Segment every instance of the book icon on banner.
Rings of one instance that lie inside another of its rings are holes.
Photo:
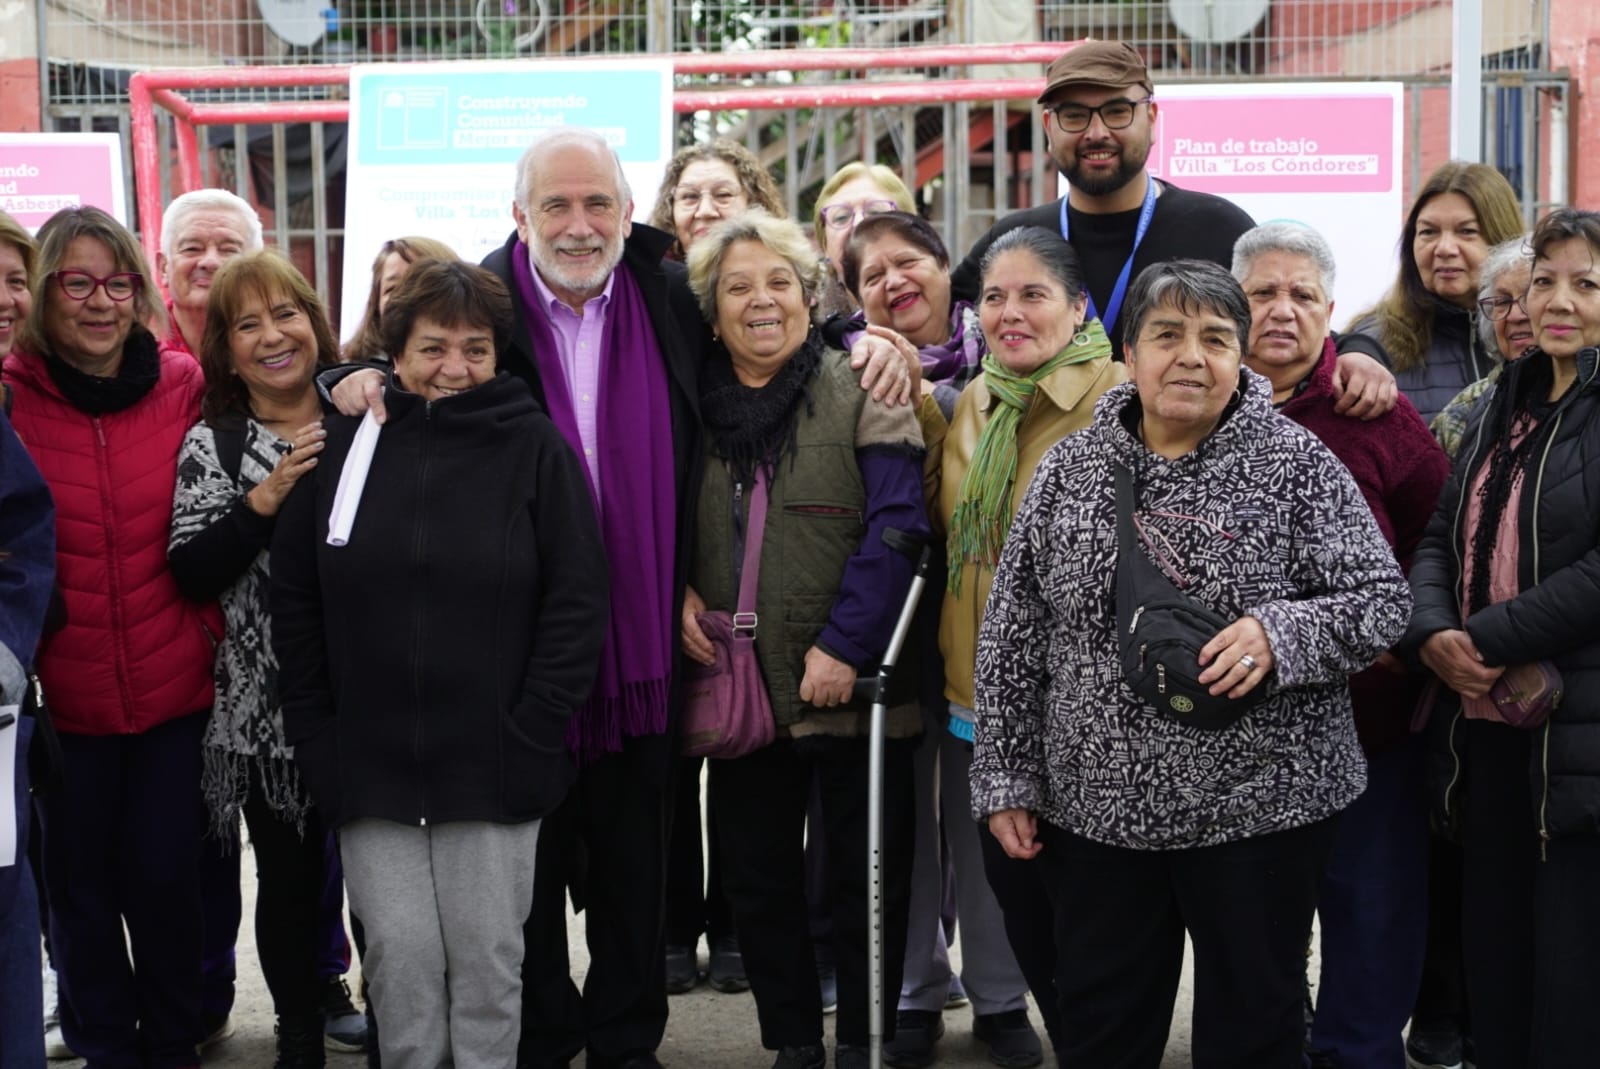
[[[448,89],[441,85],[386,90],[382,94],[379,108],[377,148],[390,150],[445,149],[448,141]]]

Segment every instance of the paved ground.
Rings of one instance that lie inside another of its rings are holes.
[[[703,985],[692,992],[670,999],[671,1015],[659,1057],[668,1069],[767,1069],[773,1056],[760,1048],[753,1000],[749,994],[724,996]],[[271,1069],[274,1052],[273,1017],[269,997],[261,978],[250,919],[254,909],[255,876],[251,852],[244,855],[244,924],[238,947],[239,996],[234,1015],[234,1036],[212,1048],[205,1060],[206,1069]],[[962,1069],[989,1066],[984,1047],[971,1037],[971,1011],[962,1007],[945,1013],[946,1034],[938,1047],[938,1066]],[[1190,986],[1187,968],[1163,1069],[1177,1069],[1188,1064]],[[572,918],[568,927],[574,969],[582,970],[588,964],[581,919]],[[359,1055],[329,1054],[329,1069],[359,1069],[364,1063]],[[79,1069],[81,1062],[52,1062],[58,1069]],[[832,1017],[828,1018],[830,1048]]]

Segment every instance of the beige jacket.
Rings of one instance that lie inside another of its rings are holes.
[[[1108,357],[1060,368],[1042,381],[1018,431],[1018,472],[1010,503],[1013,517],[1019,508],[1034,472],[1045,453],[1064,437],[1090,425],[1095,402],[1107,389],[1127,379],[1126,367]],[[996,402],[986,386],[986,375],[980,375],[965,388],[947,427],[934,404],[924,404],[921,413],[928,450],[926,483],[930,512],[941,538],[947,532],[961,486],[979,438]],[[929,577],[946,588],[940,619],[940,646],[945,668],[945,696],[950,700],[972,709],[974,702],[974,676],[977,636],[993,577],[993,568],[969,563],[963,566],[960,597],[950,594],[945,576]]]

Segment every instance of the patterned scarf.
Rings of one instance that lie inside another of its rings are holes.
[[[1007,370],[991,351],[982,361],[986,386],[998,405],[980,434],[969,467],[964,473],[948,534],[948,590],[959,596],[962,566],[968,562],[992,568],[997,562],[1012,519],[1010,502],[1018,467],[1017,433],[1040,382],[1060,368],[1108,356],[1112,347],[1099,320],[1090,318],[1068,346],[1027,375],[1017,375]]]

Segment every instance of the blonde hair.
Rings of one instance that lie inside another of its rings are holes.
[[[886,195],[895,201],[899,210],[916,215],[916,204],[913,194],[894,170],[882,164],[869,165],[858,160],[842,167],[823,184],[815,202],[813,225],[818,248],[827,248],[826,229],[822,217],[822,209],[833,195],[847,183],[859,177],[870,177]]]
[[[717,310],[717,289],[723,258],[729,248],[738,242],[754,240],[789,262],[801,284],[804,298],[813,306],[826,277],[826,270],[801,226],[791,220],[777,218],[760,209],[754,209],[715,225],[690,251],[688,262],[689,283],[707,323],[715,325]]]

